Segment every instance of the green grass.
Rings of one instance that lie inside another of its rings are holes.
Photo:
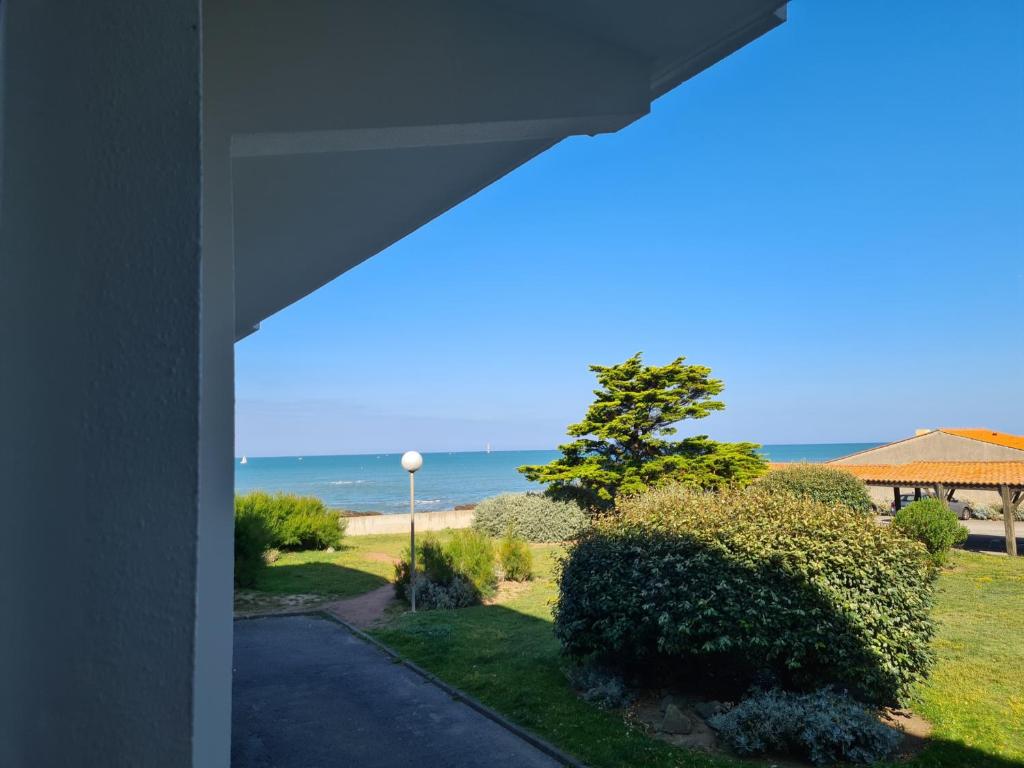
[[[738,763],[680,750],[651,739],[625,722],[621,715],[602,711],[580,700],[569,687],[561,667],[558,644],[551,630],[551,604],[557,593],[553,579],[555,558],[561,549],[554,545],[532,545],[536,574],[528,589],[508,602],[453,611],[396,615],[388,626],[373,633],[380,640],[453,685],[465,691],[592,766],[685,767],[734,765]]]
[[[1010,559],[996,556],[955,552],[952,567],[940,577],[935,615],[940,626],[934,647],[940,659],[927,684],[921,687],[921,704],[915,708],[935,726],[935,738],[949,744],[936,746],[921,757],[918,763],[923,766],[954,765],[944,754],[956,755],[955,743],[982,753],[992,758],[988,764],[999,765],[998,757],[1024,766],[1024,558]]]
[[[365,593],[391,581],[394,573],[393,565],[382,556],[399,557],[404,547],[408,546],[408,538],[401,536],[388,535],[382,536],[346,537],[337,552],[311,551],[282,553],[279,559],[259,573],[253,589],[275,595],[292,594],[311,594],[329,597],[347,597]]]
[[[727,758],[679,750],[647,737],[617,714],[604,712],[576,698],[562,672],[558,644],[551,631],[551,606],[557,594],[553,566],[562,549],[556,545],[533,545],[536,578],[505,602],[449,612],[396,613],[374,636],[404,655],[596,768],[731,766],[740,764]],[[1024,765],[1024,557],[1014,562],[1002,557],[958,552],[940,578],[936,614],[940,629],[935,641],[938,663],[929,681],[920,688],[917,710],[936,727],[928,747],[912,761],[899,764],[916,768],[1007,768]],[[370,552],[398,555],[408,540],[403,536],[347,537],[345,550],[337,553],[290,553],[264,572],[260,588],[318,594],[347,595],[368,591],[392,576],[391,565],[366,559]]]

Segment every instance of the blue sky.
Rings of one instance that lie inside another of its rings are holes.
[[[254,455],[462,450],[554,447],[591,400],[590,363],[615,363],[640,350],[652,364],[683,355],[724,379],[726,411],[682,426],[681,433],[766,443],[873,441],[905,437],[918,427],[983,426],[1024,434],[1024,2],[1003,0],[974,3],[805,2],[791,3],[788,22],[656,102],[650,115],[617,134],[564,142],[322,289],[264,322],[261,331],[237,344],[237,451]]]

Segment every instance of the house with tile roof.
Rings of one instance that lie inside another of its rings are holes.
[[[1010,434],[987,429],[940,428],[942,429],[921,429],[913,436],[836,459],[828,463],[843,465],[900,464],[921,461],[1024,461],[1024,436]]]
[[[842,457],[826,463],[848,470],[866,483],[873,500],[881,506],[886,506],[891,495],[898,506],[903,493],[912,492],[919,498],[923,490],[948,499],[956,498],[977,508],[998,504],[1004,509],[1016,509],[1024,498],[1024,436],[977,428],[919,429],[914,436]],[[1013,516],[1004,514],[1008,552],[1016,552]]]

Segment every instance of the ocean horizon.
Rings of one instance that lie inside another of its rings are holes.
[[[400,513],[408,511],[409,497],[407,473],[400,466],[400,453],[251,457],[242,465],[240,456],[235,458],[235,492],[242,493],[259,490],[317,496],[329,507],[359,512]],[[424,453],[424,466],[416,475],[416,502],[418,511],[439,511],[477,502],[500,493],[539,490],[543,487],[529,481],[516,470],[520,465],[548,463],[561,454],[555,450],[519,450],[515,451],[477,451]],[[795,461],[822,462],[881,445],[877,442],[865,443],[764,444],[759,451],[769,461],[786,462]]]

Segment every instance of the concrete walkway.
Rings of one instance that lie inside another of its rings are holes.
[[[330,766],[358,766],[362,768],[485,768],[552,768],[560,764],[507,730],[382,653],[332,621],[310,616],[283,616],[235,621],[234,652],[232,763],[233,768],[326,768]]]

